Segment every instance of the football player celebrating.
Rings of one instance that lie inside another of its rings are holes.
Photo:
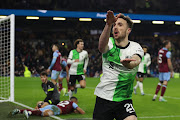
[[[97,86],[95,90],[96,100],[93,116],[93,120],[114,120],[114,118],[117,120],[137,120],[136,113],[133,107],[132,99],[133,85],[134,79],[136,74],[138,70],[138,65],[139,65],[144,54],[142,47],[137,43],[129,40],[128,37],[131,31],[132,31],[133,23],[129,17],[122,14],[114,15],[113,11],[107,11],[106,24],[102,33],[99,39],[99,44],[98,49],[102,54],[103,66],[102,64],[103,74],[101,78],[100,77],[100,82]],[[112,28],[113,37],[110,37],[111,29]]]
[[[67,62],[69,64],[71,64],[71,66],[69,70],[69,76],[70,74],[69,82],[71,91],[70,89],[69,94],[69,98],[71,98],[73,94],[73,91],[77,88],[85,88],[86,86],[85,76],[84,75],[86,72],[87,67],[89,59],[88,56],[88,52],[86,50],[82,50],[84,49],[84,41],[82,39],[78,39],[74,42],[74,47],[75,45],[76,49],[70,51]],[[76,81],[77,79],[80,84],[76,84]]]

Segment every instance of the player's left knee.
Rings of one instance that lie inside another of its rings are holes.
[[[75,88],[74,87],[70,87],[70,90],[74,91]]]
[[[137,117],[135,115],[132,115],[127,117],[123,120],[137,120]]]
[[[81,88],[85,88],[87,86],[85,85],[81,85]]]
[[[164,80],[163,85],[167,86],[168,82],[169,81],[165,81]]]
[[[84,82],[82,83],[80,83],[81,88],[85,88],[86,87],[86,83]]]
[[[81,80],[80,83],[81,88],[85,88],[86,87],[86,83],[85,80]]]

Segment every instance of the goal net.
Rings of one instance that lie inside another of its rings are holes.
[[[14,34],[15,21],[15,17],[12,13],[12,15],[5,17],[7,18],[0,19],[0,102],[9,101],[14,101],[14,40],[15,32]]]

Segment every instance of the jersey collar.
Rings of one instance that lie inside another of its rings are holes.
[[[121,47],[116,45],[116,47],[120,48],[121,49],[126,49],[130,44],[129,40],[128,43],[125,47]]]
[[[169,50],[167,48],[163,47],[164,50]]]

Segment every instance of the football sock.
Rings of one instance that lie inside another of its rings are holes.
[[[62,82],[59,82],[59,91],[61,91],[63,87],[62,86]]]
[[[163,84],[161,91],[161,96],[163,97],[166,90],[166,87],[168,86],[164,85]]]
[[[143,87],[143,83],[141,82],[139,82],[139,87],[142,95],[143,92],[144,94]]]
[[[39,110],[32,110],[31,113],[32,111],[32,115],[34,115],[41,116],[42,112]]]
[[[80,84],[76,84],[76,88],[81,88]]]
[[[155,94],[157,95],[161,87],[161,83],[158,83]]]
[[[31,111],[30,109],[22,109],[21,108],[20,113],[23,113],[24,110]]]
[[[156,93],[153,98],[155,100],[157,97]]]
[[[136,86],[133,88],[137,89],[139,86],[139,81],[137,81]]]
[[[73,95],[73,91],[71,89],[69,92],[69,101],[70,99]]]
[[[34,115],[41,116],[42,112],[39,110],[33,110],[27,109],[24,109],[20,110],[20,113],[23,113],[24,110],[27,110],[29,114],[30,115]]]
[[[69,83],[67,83],[68,89],[68,93],[70,91],[70,87]]]

